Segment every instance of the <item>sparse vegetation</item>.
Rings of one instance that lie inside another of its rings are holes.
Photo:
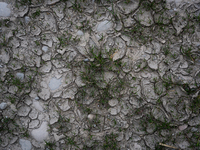
[[[56,146],[55,142],[49,142],[45,141],[46,148],[48,148],[50,150],[54,150],[54,149]]]
[[[113,149],[118,150],[119,149],[118,144],[116,140],[117,135],[113,133],[109,134],[111,135],[106,135],[104,140],[103,147],[104,150],[115,150]]]
[[[93,60],[95,61],[84,62],[84,71],[81,72],[81,76],[82,80],[86,83],[86,85],[83,89],[78,92],[83,94],[79,95],[84,99],[84,97],[88,96],[85,90],[84,89],[88,87],[92,87],[97,94],[96,95],[98,98],[99,103],[104,106],[107,106],[108,100],[113,98],[113,95],[110,93],[117,93],[119,94],[125,84],[125,82],[121,79],[117,77],[114,81],[113,85],[111,85],[112,79],[110,81],[106,81],[104,75],[105,77],[105,72],[110,71],[112,71],[117,74],[119,73],[121,65],[120,61],[114,62],[114,64],[110,58],[103,58],[100,50],[96,55],[95,53],[93,47],[90,52],[91,58],[95,59]],[[93,92],[92,92],[88,95],[92,97],[94,97]],[[114,67],[118,69],[117,70],[113,70]],[[98,80],[97,78],[98,76]]]
[[[81,5],[78,0],[74,0],[76,1],[72,2],[72,6],[73,10],[78,11],[76,12],[82,13],[83,12],[82,8],[83,9],[81,6]]]
[[[22,5],[30,5],[32,1],[33,0],[19,0],[18,2]]]
[[[32,16],[34,19],[39,16],[40,16],[40,12],[41,13],[39,9],[35,11],[32,15]]]
[[[190,106],[192,111],[194,112],[192,113],[199,114],[200,112],[200,95],[197,96],[197,97],[192,100],[191,105],[192,106]]]

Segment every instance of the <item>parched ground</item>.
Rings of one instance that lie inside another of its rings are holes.
[[[1,0],[0,5],[0,137],[0,150],[7,150],[119,150],[170,150],[175,149],[200,150],[200,23],[200,0],[63,0]]]

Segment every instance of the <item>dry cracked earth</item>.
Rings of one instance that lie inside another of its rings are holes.
[[[177,149],[200,150],[200,23],[200,0],[194,0],[59,0],[1,0],[0,5],[0,150],[7,150],[119,150],[170,150]]]

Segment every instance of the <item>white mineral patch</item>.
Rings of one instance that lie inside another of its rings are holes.
[[[6,17],[10,16],[11,11],[10,10],[7,6],[8,6],[8,4],[4,2],[0,2],[0,17]]]
[[[62,79],[52,78],[49,83],[49,87],[51,90],[55,90],[59,88],[61,84],[61,80]]]
[[[24,139],[20,139],[19,142],[21,146],[22,150],[31,150],[32,146],[30,141]]]
[[[30,21],[30,17],[29,16],[25,16],[25,23],[29,23]]]
[[[46,52],[48,51],[48,47],[47,46],[43,46],[42,49],[45,53]]]
[[[47,130],[48,126],[48,123],[47,122],[43,122],[39,128],[32,131],[31,134],[35,140],[39,141],[37,142],[43,142],[46,138],[47,140],[48,134]]]
[[[0,104],[0,109],[2,110],[6,108],[7,107],[7,103],[3,102]]]
[[[78,30],[77,35],[80,35],[81,36],[85,34],[80,30]]]
[[[16,75],[18,79],[23,80],[24,78],[24,73],[17,73]]]
[[[105,31],[111,28],[113,24],[111,21],[106,20],[101,22],[100,22],[97,27],[97,31],[100,32]]]
[[[94,116],[93,114],[89,114],[88,117],[89,120],[91,120],[95,117]]]

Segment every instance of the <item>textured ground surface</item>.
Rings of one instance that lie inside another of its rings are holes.
[[[73,150],[77,149],[90,150],[137,150],[160,149],[169,150],[174,148],[192,150],[200,150],[200,93],[200,0],[169,0],[165,1],[159,0],[72,0],[32,0],[32,3],[28,0],[1,0],[0,5],[0,117],[0,150],[13,150]],[[162,147],[159,143],[166,144]]]

